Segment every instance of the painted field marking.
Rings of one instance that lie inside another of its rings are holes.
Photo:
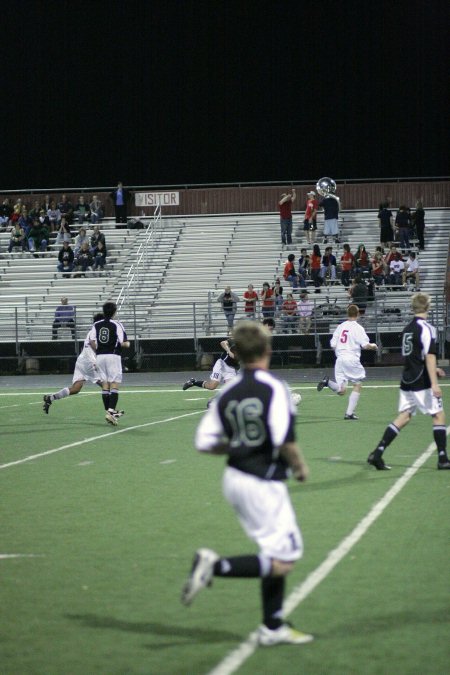
[[[42,554],[0,554],[0,559],[23,558],[46,557]]]
[[[367,531],[420,468],[431,456],[436,449],[435,443],[431,443],[418,459],[403,474],[385,494],[370,510],[347,536],[329,553],[327,557],[316,569],[312,571],[304,581],[294,588],[284,603],[284,614],[287,618],[314,590],[333,570],[361,539]],[[251,657],[258,647],[258,631],[253,631],[236,649],[231,652],[215,667],[207,675],[230,675],[238,670],[247,659]],[[450,432],[450,425],[447,430],[447,436]]]
[[[37,459],[47,456],[72,448],[115,435],[129,432],[134,430],[174,421],[187,417],[204,413],[204,410],[182,414],[178,416],[141,424],[121,429],[91,437],[36,454],[18,460],[3,464],[0,464],[0,470],[25,463]]]

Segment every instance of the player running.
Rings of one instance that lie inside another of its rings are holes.
[[[350,395],[344,420],[356,420],[360,419],[354,413],[359,400],[363,380],[366,376],[366,372],[360,361],[361,349],[368,350],[377,350],[377,345],[371,342],[364,329],[357,321],[359,316],[359,307],[353,304],[348,307],[347,312],[348,319],[340,324],[334,332],[330,344],[336,355],[335,372],[335,381],[330,380],[326,375],[317,386],[319,393],[324,387],[328,387],[339,395],[344,395],[349,381],[353,384],[353,389]]]
[[[101,386],[101,382],[96,363],[96,353],[92,348],[89,341],[89,332],[84,342],[83,349],[76,360],[72,383],[71,387],[66,387],[53,394],[43,396],[43,411],[48,414],[53,401],[65,398],[71,395],[75,395],[79,393],[87,381]],[[105,316],[101,313],[94,315],[94,322],[102,320]]]

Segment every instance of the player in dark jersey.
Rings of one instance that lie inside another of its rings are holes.
[[[424,414],[431,415],[433,422],[433,434],[438,454],[437,469],[442,470],[450,470],[450,463],[446,449],[447,440],[445,418],[442,401],[442,392],[438,382],[438,377],[445,377],[445,372],[436,366],[436,328],[426,321],[430,307],[430,295],[418,292],[412,296],[411,305],[415,316],[402,332],[402,354],[404,358],[404,367],[400,385],[399,415],[386,429],[382,438],[374,451],[370,453],[367,461],[378,470],[389,470],[383,459],[384,451],[398,435],[401,429],[407,425],[418,408]]]
[[[122,347],[130,347],[123,325],[114,319],[117,309],[115,302],[106,302],[103,306],[104,319],[94,323],[89,334],[90,345],[97,353],[97,366],[102,384],[102,399],[106,413],[105,418],[107,422],[113,425],[117,425],[117,420],[124,412],[116,409],[119,395],[119,387],[122,380],[122,365],[120,356]]]
[[[219,342],[223,352],[219,358],[215,363],[209,380],[203,380],[192,377],[183,384],[183,390],[186,390],[194,386],[210,390],[215,390],[222,382],[226,383],[235,377],[239,367],[239,363],[234,353],[234,343],[231,338]]]
[[[311,641],[313,636],[295,630],[281,620],[286,576],[303,553],[303,541],[284,480],[291,474],[301,482],[307,478],[308,470],[295,439],[294,422],[295,408],[292,403],[287,386],[268,372],[271,353],[271,335],[267,329],[254,321],[242,321],[233,332],[236,354],[243,368],[237,376],[223,388],[199,424],[196,435],[196,448],[202,452],[227,455],[227,465],[223,478],[224,495],[233,507],[246,534],[259,545],[259,555],[221,557],[215,551],[205,548],[197,550],[191,572],[183,588],[182,602],[188,606],[199,591],[211,584],[212,576],[236,578],[261,578],[263,613],[263,623],[259,630],[259,643],[266,646],[284,643],[301,644]]]

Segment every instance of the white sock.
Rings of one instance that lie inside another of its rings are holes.
[[[329,380],[327,386],[335,392],[339,392],[340,390],[340,388],[337,383],[331,380]]]
[[[65,387],[59,391],[54,394],[51,395],[51,400],[56,400],[64,398],[70,395],[69,387]]]
[[[352,391],[350,395],[347,409],[346,414],[349,415],[353,414],[353,413],[356,408],[360,396],[359,392]]]

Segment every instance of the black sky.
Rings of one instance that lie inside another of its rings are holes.
[[[322,175],[344,178],[448,175],[449,122],[448,93],[450,3],[439,0],[323,2],[145,1],[14,1],[4,16],[1,47],[3,69],[2,138],[0,143],[1,189],[109,186],[120,180],[132,186],[318,179]]]

